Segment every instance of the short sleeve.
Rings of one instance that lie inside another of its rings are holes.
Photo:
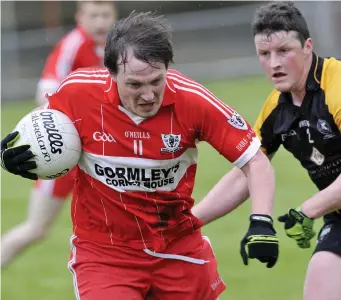
[[[216,97],[208,90],[201,85],[193,82],[186,85],[187,81],[183,81],[182,85],[178,84],[177,88],[184,91],[184,95],[188,103],[191,114],[188,118],[189,126],[196,130],[198,139],[205,141],[212,145],[218,152],[239,168],[243,167],[256,153],[259,150],[260,142],[252,128],[249,124],[239,113]]]
[[[325,78],[323,78],[325,83],[322,87],[325,91],[326,103],[328,107],[329,111],[333,116],[335,123],[341,131],[341,61],[339,60],[333,59],[329,61],[329,68],[323,73],[327,73]]]

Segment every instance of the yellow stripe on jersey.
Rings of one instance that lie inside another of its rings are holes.
[[[253,128],[256,134],[259,138],[262,143],[261,129],[265,120],[266,120],[271,113],[276,107],[278,103],[280,92],[276,90],[273,90],[269,96],[264,104],[258,117]],[[266,154],[268,154],[266,149],[262,146],[261,145],[261,150]]]
[[[325,58],[324,62],[322,75],[321,86],[325,93],[325,100],[328,107],[329,111],[333,116],[335,123],[341,131],[341,61],[334,58],[326,59]]]

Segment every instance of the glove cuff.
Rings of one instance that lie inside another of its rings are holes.
[[[272,225],[273,223],[273,218],[272,220],[271,216],[263,214],[252,214],[250,217],[250,222],[258,221],[268,223]]]
[[[302,223],[304,218],[311,220],[315,220],[311,218],[306,215],[302,212],[301,207],[299,207],[295,209],[290,209],[289,211],[289,215],[293,218],[300,223]]]

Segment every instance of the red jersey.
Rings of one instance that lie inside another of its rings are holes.
[[[78,166],[79,176],[75,183],[72,205],[72,219],[75,236],[96,242],[112,244],[121,244],[136,248],[146,248],[156,251],[163,251],[168,243],[199,228],[202,224],[191,212],[194,201],[191,195],[194,187],[197,164],[197,142],[204,141],[210,143],[217,151],[238,167],[242,167],[253,157],[260,147],[260,142],[251,127],[238,113],[218,99],[203,86],[173,70],[167,71],[167,82],[163,102],[157,114],[149,118],[143,118],[135,115],[128,111],[121,105],[116,84],[111,78],[106,68],[95,70],[79,70],[69,75],[61,84],[57,92],[49,97],[49,108],[64,112],[73,120],[81,138],[83,150]]]
[[[41,78],[38,84],[37,100],[40,105],[47,101],[44,96],[47,93],[55,92],[62,80],[71,72],[79,68],[94,67],[102,67],[104,59],[104,45],[100,45],[96,44],[91,37],[86,34],[84,30],[79,27],[77,27],[62,38],[48,56]]]

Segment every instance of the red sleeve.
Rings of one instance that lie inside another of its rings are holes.
[[[240,168],[244,166],[256,153],[260,147],[260,142],[258,138],[249,123],[246,122],[241,115],[230,107],[224,104],[220,101],[216,101],[217,105],[221,105],[219,109],[211,104],[203,103],[201,109],[197,109],[196,119],[200,120],[198,126],[201,139],[205,140],[209,143],[221,154],[236,166]]]
[[[201,85],[187,78],[177,75],[173,75],[174,85],[183,96],[189,113],[188,119],[190,127],[196,130],[197,139],[206,141],[210,144],[221,154],[236,166],[240,168],[244,166],[256,153],[260,147],[260,142],[258,138],[249,123],[246,122],[240,114],[217,98],[211,92]]]

